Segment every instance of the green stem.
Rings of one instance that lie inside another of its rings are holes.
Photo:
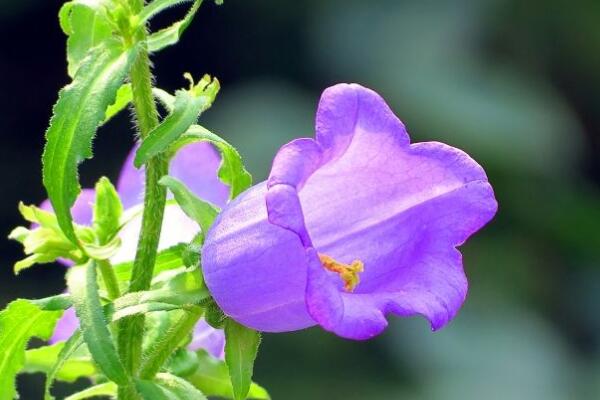
[[[143,359],[143,363],[140,369],[140,378],[145,379],[152,379],[171,355],[181,344],[196,324],[201,316],[203,311],[200,307],[194,306],[180,312],[181,316],[150,350],[144,353]]]
[[[120,291],[118,283],[114,270],[109,262],[105,260],[98,260],[97,263],[103,280],[106,287],[109,298],[113,300],[120,297]]]
[[[128,292],[147,290],[151,283],[160,235],[166,200],[166,189],[158,183],[159,179],[168,173],[168,162],[166,158],[158,156],[150,160],[145,166],[146,186],[141,230]],[[152,91],[152,77],[150,69],[150,59],[146,49],[142,49],[132,67],[130,75],[135,113],[141,138],[145,138],[159,123],[158,114]],[[141,362],[142,345],[144,329],[144,315],[125,318],[119,325],[118,342],[120,355],[126,367],[132,376],[136,376]],[[125,388],[119,388],[119,400],[129,400],[136,397]],[[142,29],[135,41],[144,42],[147,33]],[[131,2],[138,8],[140,2],[135,0]]]

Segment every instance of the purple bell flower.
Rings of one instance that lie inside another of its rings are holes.
[[[202,264],[206,282],[215,300],[227,315],[248,327],[267,332],[293,331],[316,325],[345,338],[368,339],[381,333],[387,325],[386,315],[412,316],[420,314],[429,320],[433,330],[443,327],[456,315],[467,295],[467,281],[462,265],[462,255],[456,248],[494,217],[498,205],[483,168],[462,151],[441,143],[431,142],[411,144],[405,127],[376,92],[358,85],[340,84],[327,89],[321,97],[316,118],[316,139],[297,139],[282,147],[276,156],[268,180],[251,188],[227,205],[209,232],[202,253]]]
[[[181,149],[170,163],[170,174],[183,182],[198,196],[220,206],[224,206],[228,199],[229,188],[218,179],[217,172],[221,158],[211,144],[202,142],[188,145]],[[197,224],[186,216],[177,205],[166,207],[159,247],[159,249],[164,249],[179,243],[191,241],[199,230]],[[126,209],[139,205],[143,202],[144,180],[144,171],[137,169],[132,165],[137,146],[130,153],[121,171],[117,186],[117,190]],[[216,357],[223,357],[225,339],[223,331],[214,329],[201,319],[195,328],[193,339],[189,347],[191,351],[203,348]],[[122,242],[121,249],[110,259],[113,264],[134,259],[141,223],[141,215],[124,227],[119,234]],[[74,221],[82,225],[90,225],[92,221],[92,205],[95,199],[95,191],[91,189],[83,189],[71,210]],[[69,338],[80,324],[72,308],[66,311],[58,322],[50,343],[55,343]],[[51,210],[51,203],[47,200],[42,203],[41,208]],[[60,260],[67,266],[72,265],[71,260]]]

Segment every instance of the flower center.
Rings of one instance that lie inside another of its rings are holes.
[[[350,265],[341,263],[329,256],[324,254],[319,254],[319,258],[324,268],[329,271],[337,273],[344,283],[344,290],[347,292],[353,292],[356,287],[360,282],[359,274],[364,271],[364,266],[363,262],[359,260],[354,260]]]

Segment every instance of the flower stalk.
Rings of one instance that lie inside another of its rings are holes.
[[[147,162],[145,166],[145,184],[144,207],[141,229],[128,292],[147,290],[150,286],[159,242],[166,200],[166,189],[157,183],[168,171],[168,162],[166,158],[157,156]],[[130,73],[130,79],[132,87],[135,116],[141,138],[146,138],[151,131],[159,124],[158,113],[152,92],[152,79],[148,50],[144,47],[140,51]],[[131,375],[136,376],[141,362],[143,333],[145,319],[143,315],[137,315],[123,320],[119,325],[118,340],[120,356]],[[125,388],[120,388],[118,399],[123,400],[133,399],[137,396]],[[136,41],[143,44],[147,34],[145,29],[140,29],[137,34]],[[135,11],[139,11],[144,3],[138,0],[131,0],[131,6]]]

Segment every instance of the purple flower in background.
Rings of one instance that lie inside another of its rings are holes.
[[[243,193],[224,209],[209,232],[202,253],[202,264],[206,282],[214,298],[226,314],[243,324],[261,331],[276,332],[302,329],[316,324],[343,337],[355,339],[367,339],[381,333],[387,325],[386,315],[411,316],[421,314],[429,320],[433,329],[439,329],[455,316],[466,297],[467,283],[458,246],[490,220],[498,209],[493,191],[482,168],[464,152],[441,143],[433,142],[411,144],[404,126],[378,94],[361,86],[341,84],[327,89],[322,95],[316,117],[316,139],[296,139],[282,147],[275,157],[269,179]]]
[[[230,189],[218,179],[217,174],[221,159],[210,143],[195,143],[183,147],[173,159],[170,166],[170,174],[183,182],[198,196],[220,206],[226,205]],[[166,207],[159,247],[160,250],[183,242],[190,242],[199,231],[197,224],[186,216],[176,205]],[[130,153],[122,169],[117,186],[117,190],[126,209],[139,205],[143,202],[144,180],[144,172],[135,168],[133,163],[136,147]],[[196,327],[190,349],[195,350],[203,348],[216,357],[222,357],[224,346],[224,333],[220,330],[216,330],[201,320]],[[141,215],[123,227],[119,234],[122,244],[118,252],[110,259],[113,264],[132,260],[135,254],[141,223]],[[92,205],[95,199],[95,191],[91,189],[83,189],[71,211],[75,222],[82,225],[90,225],[92,221]],[[79,325],[74,310],[69,308],[57,324],[51,343],[68,339]],[[51,209],[50,201],[46,200],[40,206],[45,209]],[[73,263],[68,260],[61,260],[66,266]]]

